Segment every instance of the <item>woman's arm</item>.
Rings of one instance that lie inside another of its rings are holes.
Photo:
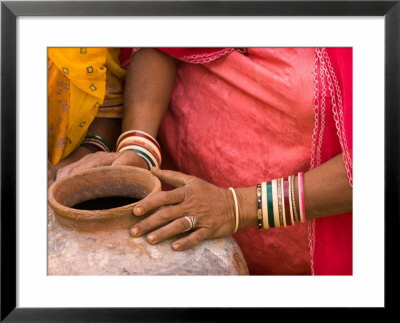
[[[146,48],[138,51],[133,57],[128,70],[124,93],[122,132],[130,130],[140,130],[146,132],[155,138],[162,119],[167,109],[171,94],[174,84],[177,64],[175,59],[156,49]],[[85,148],[81,148],[76,152],[77,158],[75,163],[67,162],[59,172],[58,179],[89,168],[111,165],[115,166],[120,165],[129,165],[147,168],[146,162],[135,152],[130,150],[114,153],[107,153],[101,152],[88,155],[83,158],[81,158],[89,152],[81,150]],[[107,131],[107,125],[103,124],[102,128],[92,132],[100,135],[102,131]],[[112,135],[114,144],[118,136],[121,132],[119,131],[116,136]]]
[[[349,183],[346,170],[344,163],[342,154],[341,154],[334,157],[318,167],[315,168],[304,174],[304,196],[306,212],[306,219],[311,219],[349,212],[352,211],[352,188]],[[296,186],[296,193],[297,191],[297,184]]]
[[[342,154],[339,154],[318,167],[304,173],[304,196],[305,214],[307,220],[333,215],[345,213],[352,210],[352,188],[349,183],[345,166],[344,165]],[[240,188],[236,190],[238,196],[239,212],[242,216],[240,228],[244,228],[257,225],[257,208],[256,187]],[[295,180],[295,196],[298,196],[298,181],[296,175]],[[296,204],[297,214],[300,214],[299,203]]]
[[[159,126],[168,106],[175,81],[176,69],[176,61],[170,56],[156,49],[146,48],[138,51],[133,57],[128,71],[124,96],[124,111],[122,127],[122,132],[134,129],[143,131],[156,138]]]
[[[189,224],[185,216],[196,218],[195,231],[185,237],[174,242],[172,247],[176,250],[183,250],[194,246],[202,240],[227,236],[233,233],[235,226],[235,205],[232,193],[228,190],[217,187],[195,177],[176,172],[157,169],[151,170],[160,180],[178,188],[171,191],[157,193],[139,202],[134,210],[135,215],[142,215],[157,211],[135,225],[130,230],[131,236],[139,236],[148,233],[147,240],[151,243],[157,243],[174,236],[189,228]],[[306,218],[311,219],[352,211],[352,189],[349,184],[342,156],[338,155],[322,165],[304,174],[304,185]],[[235,189],[237,196],[240,217],[239,222],[239,229],[257,226],[257,206],[256,187]],[[298,188],[296,184],[295,189],[296,197]]]

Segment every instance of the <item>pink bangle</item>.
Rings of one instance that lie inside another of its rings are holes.
[[[298,174],[298,185],[299,201],[300,215],[301,223],[304,223],[305,221],[305,215],[304,198],[303,179],[303,174],[304,173],[300,172]]]

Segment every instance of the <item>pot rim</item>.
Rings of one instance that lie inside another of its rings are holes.
[[[153,181],[154,186],[151,192],[146,197],[150,196],[159,191],[161,191],[161,183],[159,179],[148,170],[133,166],[101,166],[82,171],[54,182],[48,189],[48,203],[53,210],[55,214],[72,220],[87,221],[118,218],[121,212],[133,209],[133,206],[139,202],[137,202],[114,208],[99,210],[81,210],[68,207],[60,203],[56,200],[54,192],[58,189],[59,186],[63,185],[67,182],[86,174],[106,172],[118,170],[124,170],[138,174],[141,176],[146,176]]]

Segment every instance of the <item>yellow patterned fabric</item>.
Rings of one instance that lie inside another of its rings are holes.
[[[90,125],[96,116],[103,117],[121,117],[123,81],[127,72],[119,66],[119,48],[49,48],[48,53],[48,157],[51,163],[55,164],[67,156],[78,147],[84,138]]]

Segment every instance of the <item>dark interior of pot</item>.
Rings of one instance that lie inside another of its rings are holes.
[[[139,172],[123,170],[116,168],[111,168],[97,172],[82,173],[64,179],[57,187],[54,191],[54,197],[57,202],[64,206],[72,208],[93,210],[97,209],[108,209],[130,204],[139,201],[149,194],[154,189],[154,183],[144,174]]]
[[[97,198],[81,202],[72,206],[70,208],[81,210],[106,210],[123,206],[135,203],[139,201],[140,199],[134,197],[116,196],[105,197]]]

